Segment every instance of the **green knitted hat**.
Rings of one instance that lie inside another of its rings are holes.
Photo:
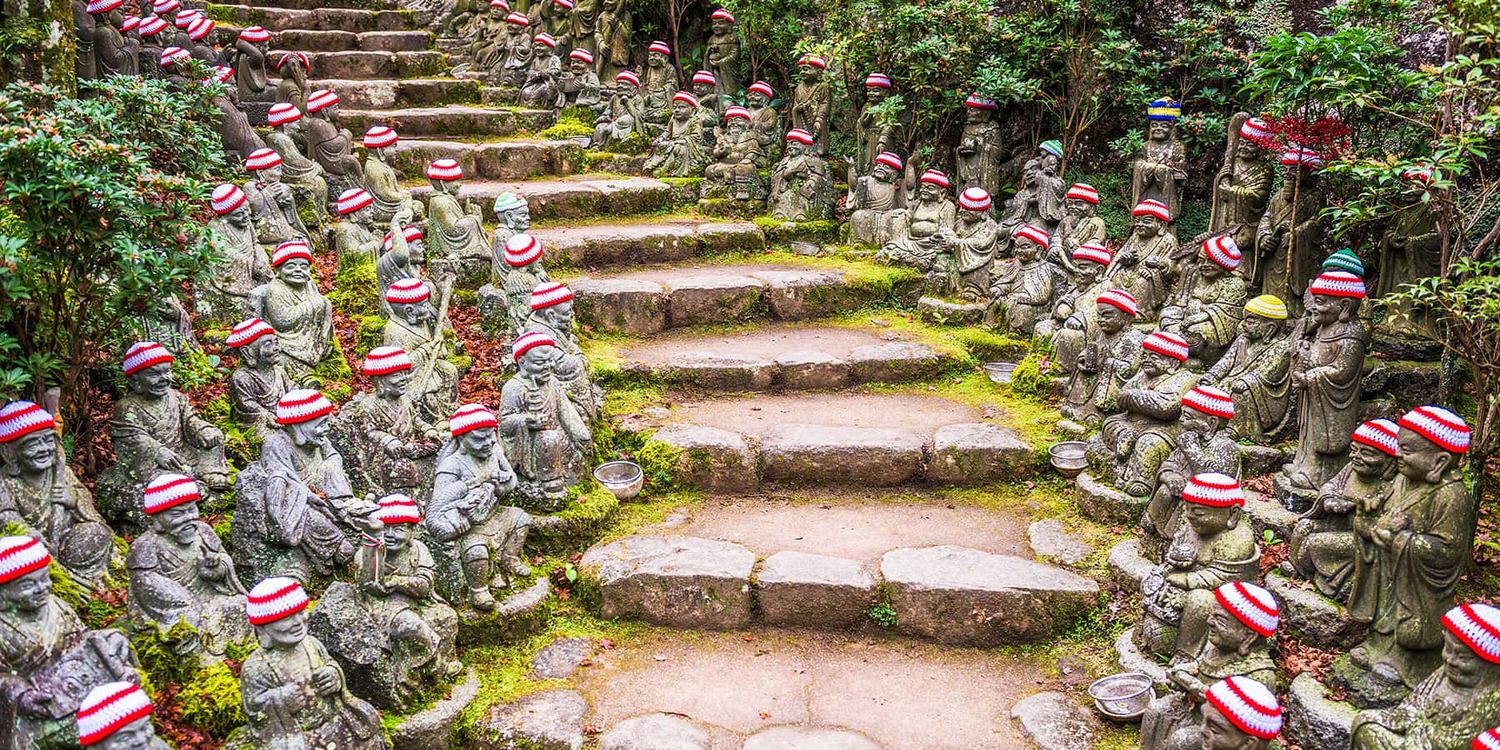
[[[494,208],[494,212],[497,214],[507,211],[527,206],[526,201],[515,194],[510,192],[503,192],[495,199]]]
[[[1342,270],[1363,277],[1365,270],[1363,263],[1351,249],[1345,248],[1332,253],[1322,264],[1322,270]]]
[[[1039,149],[1049,153],[1061,159],[1063,156],[1063,150],[1060,141],[1054,139],[1044,141],[1040,144]]]

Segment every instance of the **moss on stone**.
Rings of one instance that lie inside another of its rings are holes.
[[[226,738],[231,731],[245,722],[239,680],[227,664],[220,662],[199,669],[188,682],[183,683],[176,699],[180,719],[185,723],[206,732],[216,738]]]
[[[321,389],[324,395],[336,403],[342,403],[348,400],[352,394],[353,372],[347,360],[340,341],[335,337],[333,341],[333,352],[311,370],[310,375],[322,384]]]
[[[539,138],[547,140],[561,140],[578,137],[592,136],[594,131],[592,125],[570,120],[560,120],[555,124],[543,130],[537,134]]]
[[[221,431],[224,436],[225,452],[232,465],[241,468],[247,466],[258,457],[263,437],[254,431],[245,429],[233,418],[230,400],[227,393],[219,396],[205,404],[201,412],[202,417]]]
[[[335,310],[352,317],[360,317],[379,314],[379,286],[374,261],[369,255],[362,253],[353,253],[340,258],[333,288],[328,292],[327,297]]]
[[[534,529],[528,538],[528,548],[544,552],[557,552],[585,546],[598,537],[610,524],[620,504],[613,494],[590,478],[570,488],[568,501],[564,510],[554,515],[552,522]]]

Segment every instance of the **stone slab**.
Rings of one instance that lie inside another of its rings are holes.
[[[673,277],[667,283],[669,288],[668,327],[675,328],[713,324],[745,319],[753,314],[764,290],[764,283],[751,276],[705,270],[701,273]]]
[[[1352,706],[1346,703],[1334,701],[1326,697],[1324,687],[1309,674],[1303,673],[1294,678],[1287,692],[1284,734],[1288,739],[1304,748],[1346,748],[1350,746],[1352,723],[1358,711]]]
[[[1249,517],[1257,537],[1262,537],[1267,530],[1272,531],[1277,538],[1285,540],[1290,538],[1291,531],[1299,517],[1296,513],[1286,509],[1271,497],[1252,492],[1246,492],[1245,514]]]
[[[531,660],[531,675],[533,679],[567,679],[593,654],[593,642],[587,638],[568,637],[556,639],[536,653]]]
[[[852,427],[793,423],[775,426],[761,435],[759,460],[762,475],[766,480],[797,484],[816,484],[845,483],[866,486],[892,486],[902,484],[919,476],[922,470],[927,436],[903,427]]]
[[[713,492],[734,492],[751,490],[758,484],[756,456],[740,433],[705,426],[688,424],[677,424],[663,427],[652,438],[682,450],[677,466],[676,477],[697,488]]]
[[[538,229],[535,233],[547,249],[549,257],[562,258],[565,264],[576,267],[595,267],[627,264],[634,267],[647,263],[683,261],[706,255],[758,250],[764,248],[764,239],[756,225],[744,222],[725,223],[675,219],[643,224],[596,224]],[[638,182],[635,189],[648,189],[644,182]]]
[[[1065,695],[1048,691],[1029,696],[1013,706],[1010,715],[1020,726],[1022,731],[1035,745],[1039,750],[1092,750],[1099,735],[1099,723],[1089,711]]]
[[[430,186],[420,178],[426,165],[432,161],[443,158],[455,159],[463,167],[466,180],[460,187],[460,197],[473,197],[480,205],[487,220],[493,220],[493,201],[500,191],[491,191],[486,188],[490,180],[513,181],[542,177],[552,178],[571,174],[578,171],[583,151],[571,142],[551,140],[510,140],[472,143],[436,138],[418,138],[415,133],[398,130],[402,137],[395,149],[392,164],[399,174],[411,176],[416,180],[411,185],[412,193],[420,195],[430,192]],[[493,126],[497,128],[505,126],[505,120],[496,120]],[[518,119],[514,127],[522,126]]]
[[[762,621],[773,625],[800,626],[834,629],[856,626],[864,617],[867,609],[875,602],[876,580],[871,570],[859,561],[794,551],[783,551],[772,555],[763,561],[756,575],[758,613]]]
[[[1028,528],[1028,536],[1031,547],[1038,557],[1051,559],[1069,566],[1077,565],[1087,559],[1094,552],[1092,547],[1068,533],[1063,527],[1061,522],[1055,519],[1044,519],[1033,522]]]
[[[436,702],[432,707],[410,716],[392,731],[393,746],[408,750],[448,750],[452,747],[454,730],[460,715],[478,695],[480,684],[477,676],[471,668],[462,682],[454,686],[448,696]]]
[[[1142,554],[1138,539],[1129,539],[1116,544],[1109,552],[1107,561],[1112,577],[1121,588],[1129,592],[1139,592],[1144,579],[1155,565]]]
[[[647,279],[602,277],[577,279],[567,283],[575,296],[575,308],[580,324],[607,331],[635,335],[648,335],[667,329],[668,290],[659,283]]]
[[[373,109],[398,109],[472,103],[478,102],[479,90],[478,82],[444,78],[388,79],[364,80],[326,78],[309,82],[312,88],[327,88],[338,92],[342,107],[360,110]]]
[[[357,32],[375,31],[414,30],[416,26],[414,15],[408,11],[396,10],[372,10],[353,8],[321,7],[310,9],[295,9],[228,4],[224,5],[215,4],[215,18],[224,24],[241,27],[260,25],[273,32],[295,29],[302,30],[331,30]],[[338,77],[318,73],[315,66],[313,78]],[[273,52],[271,60],[278,60],[279,56]]]
[[[987,308],[986,304],[978,302],[972,303],[955,302],[934,297],[922,296],[917,303],[919,316],[925,322],[940,325],[977,325],[982,323]]]
[[[1087,472],[1077,476],[1076,483],[1079,493],[1079,507],[1085,517],[1102,524],[1132,526],[1140,521],[1147,499],[1132,497]]]
[[[1324,649],[1348,650],[1362,642],[1368,631],[1366,627],[1351,620],[1345,608],[1311,588],[1305,588],[1276,571],[1265,576],[1265,587],[1279,600],[1281,613],[1279,629],[1307,645]]]
[[[595,579],[600,591],[601,614],[606,617],[630,617],[665,626],[713,629],[725,629],[746,626],[752,619],[751,574],[756,561],[753,551],[733,543],[689,537],[631,536],[588,549],[579,565],[582,573]]]
[[[474,199],[484,206],[487,221],[495,219],[492,209],[495,198],[504,193],[512,193],[527,199],[532,220],[549,220],[583,218],[608,215],[624,216],[667,209],[675,206],[672,186],[655,179],[640,177],[592,179],[580,175],[565,179],[544,179],[521,181],[470,181],[461,186],[460,197]],[[536,231],[538,235],[546,234],[567,235],[570,228],[560,228]],[[573,259],[565,254],[558,254],[553,243],[544,243],[553,256]],[[431,189],[418,187],[413,192],[425,194]],[[570,164],[564,175],[577,166]],[[474,144],[485,147],[499,144]]]
[[[939,428],[933,436],[933,458],[926,474],[930,480],[947,484],[975,484],[1002,479],[1015,479],[1029,472],[1031,463],[1035,460],[1035,451],[1012,430],[999,424],[974,422],[948,425]]]
[[[572,690],[551,690],[526,696],[513,703],[499,705],[488,709],[478,721],[467,746],[476,750],[511,750],[522,747],[532,750],[581,750],[584,742],[584,718],[589,708],[582,695]]]
[[[280,49],[313,52],[356,51],[379,52],[411,52],[427,50],[432,44],[432,33],[423,30],[354,32],[350,31],[287,29],[275,34],[275,43]],[[234,30],[234,27],[226,25],[226,30]]]
[[[740,750],[883,750],[882,746],[862,734],[846,730],[816,727],[784,726],[763,730],[746,739]]]
[[[627,719],[617,724],[600,737],[598,750],[711,750],[711,739],[706,731],[692,722],[681,717],[660,713],[654,713]]]
[[[314,78],[357,79],[374,79],[420,77],[429,77],[446,72],[448,65],[446,57],[440,52],[433,50],[405,51],[397,52],[351,50],[339,51],[306,52],[311,64],[310,76]],[[270,59],[279,60],[284,50],[271,50]],[[368,124],[356,131],[362,133]],[[348,123],[344,123],[345,127],[354,128]]]
[[[342,123],[355,132],[362,132],[371,126],[379,124],[389,126],[405,138],[419,139],[434,136],[505,137],[544,128],[550,120],[556,118],[554,113],[537,111],[497,109],[461,104],[451,104],[437,107],[412,107],[397,109],[341,109]],[[412,149],[400,149],[398,144],[396,165],[403,168],[407,164],[398,155]],[[420,176],[423,172],[401,169],[399,174]],[[465,175],[479,178],[483,176],[466,170]],[[422,53],[398,53],[403,54],[426,54]]]

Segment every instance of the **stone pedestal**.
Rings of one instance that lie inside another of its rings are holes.
[[[983,320],[987,305],[981,302],[971,303],[952,301],[930,296],[922,296],[918,301],[918,311],[922,321],[933,324],[959,326],[979,325]]]
[[[1305,644],[1316,648],[1347,650],[1359,644],[1367,633],[1367,627],[1351,620],[1345,607],[1319,593],[1308,584],[1289,579],[1274,571],[1265,577],[1265,586],[1280,603],[1280,629]]]
[[[1304,673],[1295,678],[1291,684],[1286,697],[1284,737],[1304,748],[1348,748],[1351,741],[1351,729],[1357,710],[1349,704],[1332,700],[1325,696],[1325,687],[1308,674]]]
[[[1079,493],[1079,507],[1086,517],[1099,523],[1132,526],[1139,522],[1149,499],[1133,497],[1111,486],[1088,472],[1084,472],[1077,477],[1076,483]]]
[[[453,731],[461,713],[472,702],[479,692],[479,680],[471,668],[463,681],[454,686],[448,697],[440,700],[431,707],[408,717],[391,731],[393,746],[405,750],[448,750],[453,744]]]
[[[1347,655],[1341,655],[1334,661],[1329,673],[1329,685],[1343,689],[1350,703],[1357,707],[1366,709],[1387,708],[1397,704],[1408,695],[1409,691],[1399,679],[1389,682],[1355,666]]]

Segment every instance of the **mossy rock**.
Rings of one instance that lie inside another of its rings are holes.
[[[542,553],[563,553],[587,545],[607,529],[619,507],[619,502],[613,494],[590,478],[570,489],[570,497],[565,510],[537,520],[528,539],[528,548]]]
[[[380,290],[374,260],[364,253],[346,254],[340,258],[333,289],[326,295],[334,309],[352,317],[376,315],[380,312],[379,303]]]
[[[817,220],[798,222],[785,221],[769,216],[758,216],[752,220],[762,230],[768,244],[777,245],[788,244],[795,241],[816,243],[822,245],[838,242],[839,232],[839,222],[831,220]]]
[[[496,608],[490,612],[480,612],[466,606],[459,607],[459,628],[456,641],[459,646],[466,648],[512,644],[544,629],[551,618],[553,605],[550,594],[550,585],[545,577],[538,576],[531,580],[515,582],[509,594],[499,600]]]
[[[697,211],[703,215],[718,218],[752,219],[764,213],[766,203],[762,200],[742,200],[724,197],[718,198],[702,198],[697,201]]]
[[[340,341],[335,337],[331,354],[311,370],[310,376],[317,379],[322,385],[320,390],[331,400],[338,404],[348,400],[352,395],[353,372],[346,358]]]
[[[560,119],[557,123],[539,132],[538,137],[547,140],[564,140],[576,137],[592,137],[594,130],[591,125],[575,121]]]
[[[200,413],[203,418],[222,432],[224,436],[225,453],[232,467],[243,468],[258,458],[262,442],[262,436],[257,432],[243,428],[233,417],[230,399],[227,392],[206,403]]]

